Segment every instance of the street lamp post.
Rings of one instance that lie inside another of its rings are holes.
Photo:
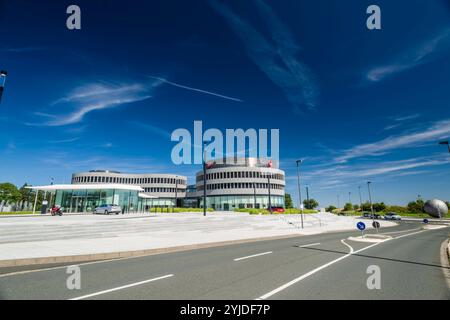
[[[53,194],[54,193],[50,192],[50,195],[49,206],[53,205],[52,204],[52,198]],[[54,183],[54,178],[51,178],[51,185],[55,184]]]
[[[2,96],[4,89],[4,88],[6,81],[7,71],[1,70],[0,73],[0,103],[1,101]]]
[[[371,207],[372,220],[374,220],[374,212],[372,203],[371,192],[370,187],[371,181],[367,181],[368,190],[369,196],[370,207]]]
[[[448,140],[444,141],[439,142],[440,145],[447,145],[448,151],[450,154],[450,145]]]
[[[267,173],[268,183],[268,200],[269,200],[268,204],[269,206],[269,210],[270,214],[272,214],[272,210],[271,197],[271,190],[270,177],[271,173],[269,172]]]
[[[351,204],[352,203],[351,200],[351,192],[348,192],[349,198],[349,203]]]
[[[363,212],[362,201],[361,190],[361,186],[358,186],[359,195],[360,201],[360,207],[362,214]]]
[[[337,195],[337,199],[338,209],[340,209],[340,197],[338,193]]]
[[[203,147],[203,215],[206,216],[206,152],[205,148],[206,144],[204,142]]]
[[[256,185],[254,181],[253,183],[254,198],[254,207],[256,210]]]
[[[303,216],[302,199],[301,194],[300,179],[299,170],[299,166],[302,162],[302,160],[296,160],[297,172],[298,191],[299,199],[299,207],[301,211],[301,224],[302,230],[304,227],[303,220]]]
[[[177,207],[178,199],[178,176],[176,176],[175,179],[176,180],[175,183],[175,208]]]

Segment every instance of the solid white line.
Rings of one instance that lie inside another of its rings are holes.
[[[234,261],[238,261],[254,257],[265,255],[273,253],[272,251],[268,251],[270,252],[265,252],[261,253],[248,256],[239,258],[233,259]]]
[[[392,239],[387,239],[373,244],[353,252],[353,248],[344,241],[344,239],[340,241],[346,245],[350,248],[350,252],[344,256],[341,257],[319,267],[281,286],[261,296],[256,300],[261,300],[266,299],[275,294],[283,290],[304,279],[331,265],[349,257],[350,256],[361,252],[380,244],[393,239],[398,239],[404,237],[424,232],[430,230],[434,229],[427,229],[423,230],[392,238]]]
[[[301,245],[297,246],[297,247],[301,248],[306,247],[318,245],[322,244],[320,243],[312,243],[310,244]]]
[[[342,242],[342,243],[348,247],[349,247],[350,251],[349,254],[352,254],[354,251],[353,247],[346,243],[344,239],[340,241]]]
[[[171,277],[174,275],[172,274],[168,274],[170,275],[167,275],[155,278],[126,285],[106,290],[97,292],[90,294],[70,299],[68,300],[79,300],[95,296],[101,295],[107,293],[124,289],[136,286],[155,281]]]
[[[410,233],[403,235],[395,237],[394,238],[394,239],[398,239],[404,237],[416,234],[427,231],[428,230],[421,230],[421,231]],[[430,228],[429,230],[431,230]]]
[[[359,250],[353,252],[353,248],[347,244],[346,244],[344,240],[340,241],[350,248],[350,252],[347,254],[341,257],[327,263],[289,282],[269,292],[259,297],[257,300],[261,300],[266,299],[276,294],[298,282],[305,279],[321,270],[326,268],[342,260],[347,258],[352,255],[358,253],[382,243],[383,242],[379,242],[368,246]]]
[[[386,232],[380,233],[378,234],[384,234],[382,235],[386,234],[401,233],[407,232],[409,231],[418,230],[422,228],[412,228],[414,229],[410,229],[399,231]]]

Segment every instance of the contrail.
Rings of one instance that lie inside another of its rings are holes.
[[[238,102],[242,102],[242,100],[240,99],[235,98],[207,91],[191,87],[186,86],[169,81],[166,79],[158,77],[153,76],[149,76],[147,77],[153,78],[173,86],[178,87],[189,90],[207,94],[234,101]]]

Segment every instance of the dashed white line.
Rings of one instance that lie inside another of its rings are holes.
[[[270,254],[274,252],[270,251],[267,251],[269,252],[265,252],[257,254],[252,255],[239,258],[233,259],[234,261],[238,261],[251,258],[260,256]]]
[[[342,243],[349,247],[350,251],[349,253],[343,256],[329,262],[319,267],[314,269],[303,275],[297,278],[296,278],[289,282],[257,298],[257,300],[261,300],[266,299],[280,292],[298,282],[303,280],[316,273],[338,262],[347,258],[352,255],[364,251],[383,242],[376,243],[356,251],[352,251],[354,249],[343,240],[341,240]]]
[[[428,230],[421,230],[421,231],[410,233],[389,239],[384,240],[373,244],[353,252],[353,248],[345,242],[345,239],[341,240],[342,243],[349,247],[350,251],[349,253],[341,257],[331,261],[323,265],[318,267],[299,277],[263,295],[255,300],[261,300],[266,299],[280,292],[296,283],[305,279],[321,270],[322,270],[332,265],[353,255],[361,252],[371,248],[385,242],[390,240],[397,239],[420,233],[427,231]]]
[[[320,243],[313,243],[309,244],[301,245],[296,246],[300,248],[314,246],[322,244]]]
[[[168,274],[170,275],[167,275],[142,281],[133,283],[126,285],[106,290],[97,292],[90,294],[70,299],[68,300],[80,300],[104,294],[132,287],[136,286],[155,281],[171,277],[174,275],[172,274]]]

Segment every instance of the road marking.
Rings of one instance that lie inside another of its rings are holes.
[[[312,243],[310,244],[300,245],[296,246],[300,248],[314,246],[316,245],[320,245],[322,243]]]
[[[248,256],[234,259],[234,261],[238,261],[251,258],[255,257],[269,254],[274,253],[271,251],[267,251],[269,252],[265,252],[261,253]]]
[[[421,230],[421,231],[410,233],[403,235],[395,237],[393,238],[396,239],[397,239],[408,236],[420,233],[427,231],[428,230]]]
[[[346,243],[344,239],[340,241],[342,242],[342,243],[348,247],[349,247],[350,251],[349,254],[352,254],[354,251],[353,247]]]
[[[353,248],[344,241],[344,239],[340,241],[346,245],[350,248],[350,252],[347,254],[341,257],[331,261],[293,280],[263,295],[255,300],[261,300],[266,299],[277,293],[278,293],[287,288],[300,281],[305,279],[323,269],[349,257],[352,255],[356,254],[371,248],[387,241],[401,238],[420,233],[431,230],[433,229],[427,229],[415,232],[385,240],[373,244],[353,252]]]
[[[167,278],[174,276],[173,274],[168,274],[170,275],[167,275],[142,281],[122,286],[102,291],[101,291],[86,295],[70,299],[68,300],[79,300],[96,296],[111,292],[112,292],[124,289],[136,286],[155,281]]]
[[[402,233],[415,230],[419,230],[422,228],[412,228],[414,229],[409,229],[400,231],[384,232],[379,234],[389,234],[398,233]]]
[[[363,251],[380,244],[381,242],[376,243],[356,251],[353,251],[353,248],[349,245],[345,243],[344,239],[340,241],[346,245],[350,248],[350,252],[343,256],[329,262],[317,268],[312,270],[305,274],[267,293],[256,299],[259,300],[263,300],[268,298],[276,294],[298,282],[303,280],[316,273],[338,262],[351,256],[352,255]]]

